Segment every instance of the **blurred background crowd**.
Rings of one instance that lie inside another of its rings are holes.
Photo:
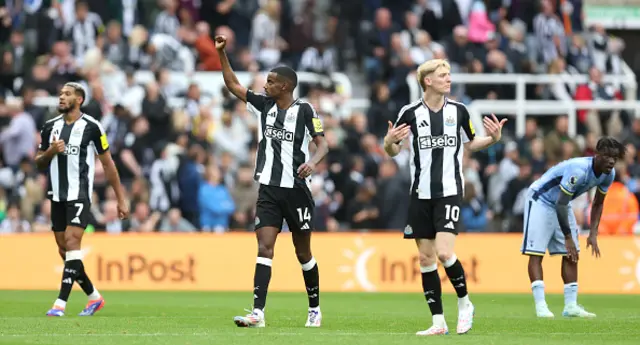
[[[313,176],[312,189],[316,204],[315,228],[320,231],[399,231],[405,227],[409,185],[408,150],[391,160],[380,146],[389,120],[394,121],[401,106],[411,101],[407,77],[421,63],[432,58],[448,58],[455,73],[534,74],[589,75],[589,83],[564,89],[576,100],[622,100],[626,91],[623,85],[603,82],[602,74],[621,74],[624,42],[607,34],[602,26],[585,27],[581,0],[79,0],[0,0],[0,153],[0,233],[50,230],[50,205],[46,198],[46,179],[33,165],[41,125],[55,114],[55,107],[38,105],[35,98],[56,96],[65,81],[80,81],[89,94],[82,110],[101,121],[108,134],[112,152],[131,203],[131,219],[119,221],[114,197],[97,162],[92,228],[106,232],[252,231],[258,186],[253,180],[257,124],[244,105],[224,91],[216,92],[194,82],[183,87],[170,81],[171,73],[184,73],[188,78],[198,73],[221,70],[212,38],[217,34],[228,36],[228,52],[234,70],[254,73],[248,87],[262,91],[264,71],[282,63],[321,76],[319,83],[300,85],[300,94],[316,107],[323,120],[330,151]],[[606,233],[631,233],[638,220],[640,122],[631,111],[582,111],[578,115],[578,136],[569,137],[567,115],[527,118],[525,136],[515,137],[514,121],[507,122],[502,143],[480,153],[465,153],[466,192],[462,216],[466,232],[521,232],[525,189],[550,166],[567,158],[592,154],[598,137],[607,133],[624,141],[628,148],[627,161],[618,163],[616,180],[609,193],[600,231]],[[476,99],[515,99],[515,88],[511,85],[455,84],[451,97],[468,104]],[[342,72],[371,104],[364,110],[346,107],[348,100],[331,77],[334,72]],[[528,85],[527,100],[555,100],[558,94],[553,85]],[[590,196],[575,199],[573,208],[581,227],[588,228]],[[138,84],[133,76],[139,71],[152,71],[154,79]],[[182,98],[181,106],[171,105],[170,98]]]

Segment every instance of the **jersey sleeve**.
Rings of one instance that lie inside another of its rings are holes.
[[[615,169],[612,169],[611,173],[608,175],[606,179],[601,182],[598,186],[598,191],[602,193],[602,194],[606,194],[607,193],[609,188],[613,182],[615,178]]]
[[[473,140],[475,137],[475,130],[469,113],[466,106],[462,105],[459,107],[462,116],[462,120],[460,126],[460,131],[462,142],[466,143]]]
[[[51,133],[51,131],[53,127],[45,123],[42,128],[40,132],[41,139],[40,143],[37,149],[41,151],[45,151],[49,148],[50,144],[49,140]]]
[[[584,171],[581,169],[568,169],[563,175],[559,187],[562,192],[568,195],[573,196],[577,190],[578,186],[584,183],[585,175]]]
[[[247,107],[250,112],[257,116],[260,116],[261,112],[265,107],[267,101],[267,97],[261,94],[257,94],[247,88],[246,98],[247,102]]]
[[[96,153],[100,155],[104,153],[109,150],[109,144],[107,136],[105,131],[103,127],[99,122],[95,122],[95,129],[92,130],[91,135],[91,140],[94,145]]]
[[[309,132],[312,137],[320,136],[324,136],[324,132],[322,122],[312,105],[307,103],[302,103],[300,107],[301,107],[301,112],[305,121],[305,125]]]

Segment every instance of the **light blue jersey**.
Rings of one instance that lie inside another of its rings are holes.
[[[565,193],[575,198],[597,186],[601,193],[606,193],[613,181],[615,174],[614,170],[609,174],[602,174],[597,178],[593,171],[594,158],[590,157],[582,157],[563,161],[550,169],[529,187],[525,208],[523,238],[521,252],[526,255],[533,255],[544,256],[548,250],[550,255],[566,255],[565,237],[561,230],[558,220],[555,205],[560,193]],[[578,236],[579,231],[573,210],[569,202],[568,222],[571,229],[571,234],[578,251],[580,251]]]
[[[541,202],[550,206],[554,206],[561,192],[571,195],[573,199],[597,186],[602,193],[606,193],[613,181],[615,176],[615,169],[609,174],[602,173],[598,178],[593,171],[594,157],[581,157],[567,160],[560,163],[551,168],[529,187],[534,196],[533,199]]]

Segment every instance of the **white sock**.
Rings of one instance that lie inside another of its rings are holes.
[[[575,282],[573,283],[565,284],[564,287],[564,293],[565,307],[570,306],[577,305],[578,284],[579,283]]]
[[[458,299],[458,307],[459,309],[463,309],[467,307],[471,304],[468,293],[467,295],[463,297]]]
[[[88,299],[91,301],[97,300],[101,298],[101,295],[95,287],[94,288],[93,292],[89,295],[88,294]]]
[[[56,299],[56,301],[54,303],[54,307],[65,310],[64,309],[66,308],[66,304],[67,302],[60,299]]]
[[[433,325],[438,326],[444,328],[446,327],[446,322],[443,314],[437,314],[432,316],[433,324]]]
[[[260,309],[256,308],[254,308],[253,313],[257,314],[258,315],[262,318],[264,318],[264,311]]]
[[[537,280],[533,282],[532,282],[531,286],[535,303],[537,305],[543,304],[546,305],[545,295],[544,288],[544,282],[541,280]]]

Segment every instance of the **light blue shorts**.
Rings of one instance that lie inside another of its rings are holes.
[[[548,249],[549,255],[568,255],[565,246],[564,236],[560,228],[555,208],[540,201],[534,200],[532,192],[528,192],[527,198],[525,206],[523,240],[521,248],[522,255],[531,255],[544,256]],[[578,226],[571,206],[569,206],[569,223],[576,248],[580,252],[578,237]]]

